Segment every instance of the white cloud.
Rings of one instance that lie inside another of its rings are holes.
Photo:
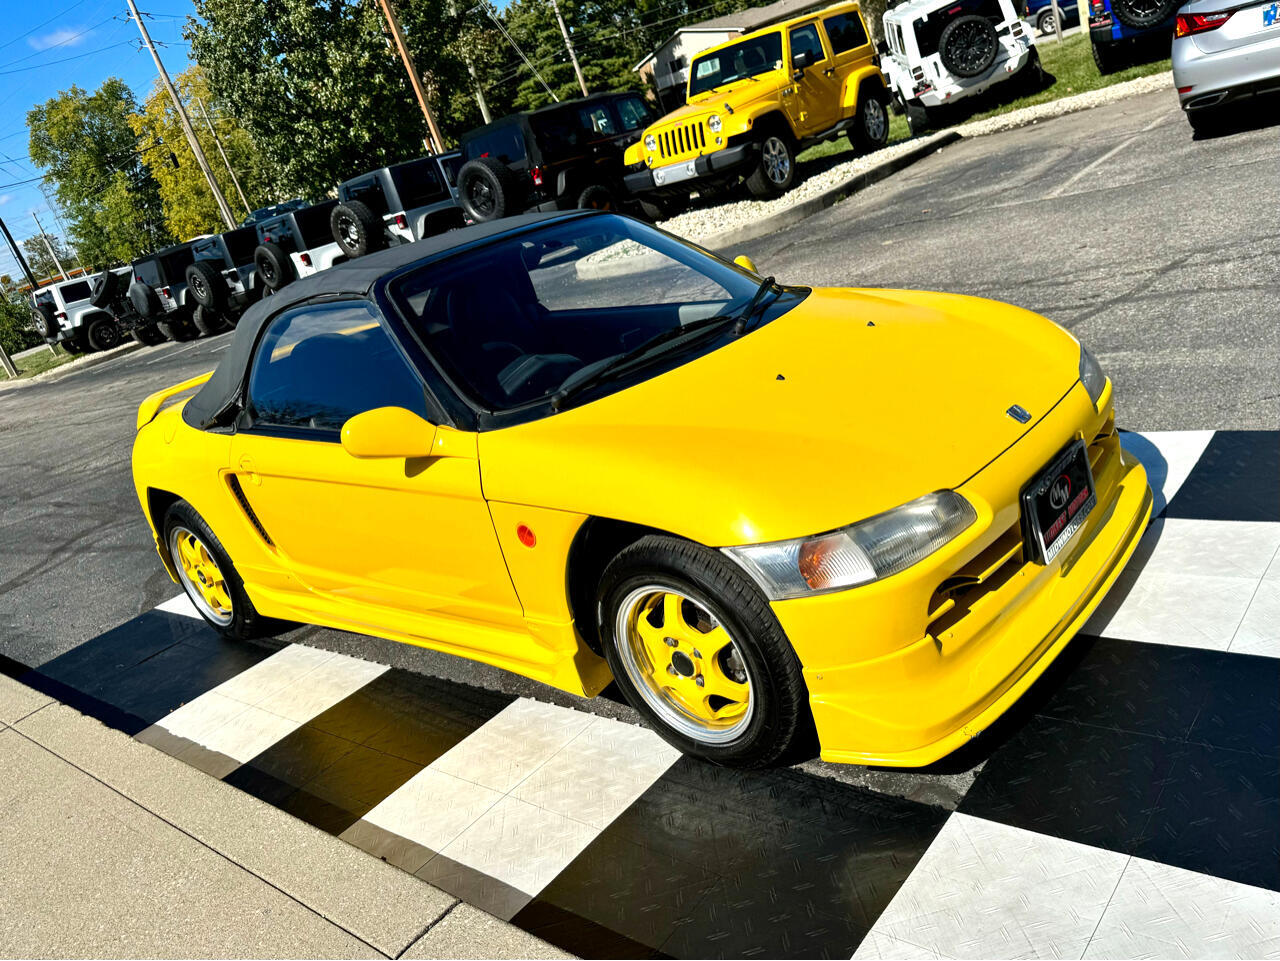
[[[29,38],[28,43],[34,50],[41,51],[57,47],[70,46],[75,46],[83,42],[93,32],[75,28],[60,28],[47,34]]]
[[[2,194],[0,197],[0,206],[6,204],[12,199],[12,195],[8,194]]]

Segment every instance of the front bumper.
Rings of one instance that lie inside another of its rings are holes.
[[[636,194],[675,187],[691,181],[712,176],[723,177],[740,171],[755,162],[757,154],[756,143],[746,142],[687,160],[638,171],[624,176],[624,185],[629,193]]]
[[[1172,46],[1172,68],[1175,88],[1179,90],[1179,102],[1185,111],[1218,106],[1261,94],[1280,92],[1280,30],[1274,37],[1237,48],[1208,53],[1201,50],[1192,36],[1174,39]]]
[[[822,596],[775,602],[772,606],[801,660],[824,761],[894,766],[921,766],[940,759],[974,737],[1005,712],[1052,662],[1097,607],[1135,549],[1152,511],[1152,497],[1143,466],[1122,451],[1110,411],[1110,387],[1098,414],[1078,383],[1028,434],[958,489],[978,510],[978,520],[964,535],[917,567],[870,585]],[[1075,436],[1088,443],[1098,501],[1082,529],[1049,565],[1022,561],[1019,495],[1025,484]],[[916,638],[902,645],[887,639]]]

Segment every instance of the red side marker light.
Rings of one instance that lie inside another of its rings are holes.
[[[408,223],[406,216],[401,214],[395,216],[395,223],[398,228],[403,229],[407,229]]]
[[[526,525],[522,524],[517,527],[517,536],[520,542],[525,546],[531,548],[536,545],[536,537],[533,531]]]
[[[304,265],[309,267],[312,266],[312,259],[309,253],[303,253],[299,256]]]

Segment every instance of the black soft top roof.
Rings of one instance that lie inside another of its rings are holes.
[[[238,400],[246,371],[261,330],[272,317],[296,305],[313,299],[345,296],[366,297],[379,279],[399,269],[419,262],[444,258],[456,249],[539,224],[582,214],[553,212],[521,215],[454,230],[409,244],[389,248],[346,262],[293,282],[274,294],[252,305],[244,314],[234,329],[232,342],[209,380],[183,409],[183,418],[188,424],[204,429],[211,425],[223,411]]]

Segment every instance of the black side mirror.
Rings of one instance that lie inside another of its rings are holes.
[[[883,38],[877,42],[876,48],[878,53],[883,56],[887,56],[890,52],[887,42]]]
[[[793,56],[793,70],[796,79],[799,79],[807,68],[812,65],[813,60],[811,51],[800,51]]]

